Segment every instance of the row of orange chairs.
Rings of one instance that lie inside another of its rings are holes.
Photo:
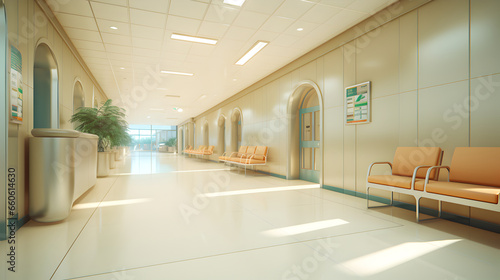
[[[205,156],[206,155],[212,155],[214,151],[214,146],[206,146],[202,145],[197,148],[199,149],[193,149],[189,144],[183,152],[186,154],[195,155]]]
[[[268,154],[268,146],[241,146],[237,152],[228,153],[224,153],[219,157],[219,161],[224,163],[242,166],[245,168],[245,173],[246,175],[246,170],[248,166],[265,165],[267,164]]]

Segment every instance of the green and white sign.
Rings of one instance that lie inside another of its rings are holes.
[[[361,124],[370,122],[370,89],[371,81],[363,83],[348,87],[346,87],[345,92],[345,124]]]
[[[22,123],[23,119],[23,91],[22,68],[22,56],[18,49],[11,45],[11,56],[10,83],[10,121],[17,123]]]

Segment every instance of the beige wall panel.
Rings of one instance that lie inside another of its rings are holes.
[[[279,80],[276,80],[267,85],[265,94],[267,98],[266,109],[267,114],[268,116],[268,120],[278,119],[280,116],[280,85]]]
[[[463,80],[468,78],[469,56],[469,19],[469,5],[468,0],[435,0],[424,6],[419,9],[418,27],[419,65],[419,88],[433,86]]]
[[[318,86],[320,90],[323,97],[323,103],[324,101],[324,96],[325,92],[324,83],[324,79],[325,75],[324,70],[324,55],[316,60],[316,83]]]
[[[73,129],[73,125],[69,122],[69,118],[70,120],[72,113],[73,115],[72,109],[65,107],[63,107],[61,112],[60,113],[60,124],[59,128],[62,129]]]
[[[471,38],[471,77],[500,73],[500,54],[499,50],[500,42],[500,36],[498,36],[500,28],[500,18],[498,14],[500,10],[500,1],[496,0],[471,0]]]
[[[419,95],[418,115],[419,123],[419,146],[436,146],[441,147],[444,151],[443,165],[450,165],[452,155],[455,147],[461,147],[468,146],[469,130],[469,120],[468,115],[462,116],[458,113],[454,111],[454,107],[463,105],[469,99],[468,90],[468,82],[464,81],[420,90]],[[444,178],[444,171],[440,178]]]
[[[329,108],[337,106],[343,106],[343,95],[344,91],[343,72],[343,55],[342,48],[338,48],[330,52],[324,56],[324,92],[323,90],[325,108]]]
[[[265,102],[264,90],[265,89],[261,88],[252,94],[252,96],[251,100],[253,115],[253,121],[257,123],[265,121],[267,113],[265,109],[266,109]]]
[[[367,34],[362,36],[356,40],[357,53],[356,58],[356,79],[357,83],[368,81],[372,81],[371,88],[372,98],[376,98],[393,94],[398,93],[399,89],[398,85],[399,81],[399,26],[398,21],[393,21]]]
[[[352,190],[355,191],[356,187],[356,126],[344,126],[344,119],[342,120],[343,130],[343,146],[344,154],[343,158],[344,162],[344,174],[343,178],[344,182],[344,189]],[[356,84],[356,51],[354,43],[350,43],[343,46],[343,55],[344,61],[343,66],[344,88],[347,86]]]
[[[372,100],[372,122],[368,124],[357,125],[356,157],[357,179],[356,191],[366,193],[366,176],[369,165],[374,162],[379,161],[387,161],[391,162],[394,156],[394,153],[398,145],[399,139],[399,96],[395,95]]]
[[[8,29],[8,33],[12,35],[8,37],[11,43],[17,44],[18,36],[17,29],[18,31],[19,16],[18,18],[19,12],[18,1],[16,0],[5,0],[6,13],[7,19]]]
[[[403,93],[399,94],[399,142],[398,146],[417,146],[418,117],[417,106],[417,91],[410,91],[412,92]]]
[[[286,74],[288,75],[285,75],[279,79],[279,96],[280,116],[285,116],[287,113],[288,101],[291,95],[293,90],[292,87],[292,75],[290,74]]]
[[[500,224],[500,212],[497,212],[491,211],[475,208],[471,208],[470,211],[470,217],[474,219],[477,219],[493,223]]]
[[[500,104],[500,75],[494,75],[492,76],[482,77],[471,80],[471,127],[470,136],[471,146],[476,147],[496,147],[500,146],[500,126],[499,122],[500,118],[500,110],[497,109]]]
[[[300,76],[299,77],[299,82],[306,80],[310,80],[316,82],[317,84],[317,60],[313,60],[315,61],[310,62],[303,66],[299,69]]]
[[[300,73],[301,69],[300,68],[296,70],[292,72],[291,73],[292,89],[292,93],[293,91],[298,85],[301,80],[301,76]]]
[[[62,100],[60,100],[64,107],[71,108],[73,107],[73,100],[72,96],[73,90],[73,86],[69,79],[67,78],[71,75],[63,75],[63,79],[60,80],[64,81],[60,84],[60,92],[69,92],[71,93],[70,97],[69,95],[62,95],[61,93]],[[72,69],[73,67],[71,58],[72,54],[69,49],[65,46],[63,49],[63,61],[64,69]],[[65,72],[60,69],[59,70],[60,73]]]
[[[417,10],[403,16],[399,20],[399,72],[399,91],[404,92],[417,89],[418,61],[418,48],[417,44],[418,32],[418,25]]]
[[[343,166],[344,162],[343,158],[344,154],[343,147],[343,107],[337,107],[333,108],[329,108],[325,109],[325,118],[324,127],[325,131],[324,138],[324,183],[325,185],[343,188]]]

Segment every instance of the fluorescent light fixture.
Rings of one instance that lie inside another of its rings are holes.
[[[338,265],[338,268],[348,273],[363,277],[368,277],[377,274],[418,258],[434,251],[448,246],[460,241],[462,239],[450,239],[448,240],[444,240],[421,242],[407,242],[359,257],[345,262]]]
[[[173,39],[185,41],[213,45],[217,44],[217,40],[199,37],[184,35],[172,33],[171,38]]]
[[[111,26],[110,29],[117,30],[118,28],[114,26]]]
[[[160,71],[161,73],[166,74],[176,75],[187,76],[192,76],[195,74],[191,73],[187,73],[181,72],[169,71],[164,70]]]
[[[165,95],[165,97],[172,98],[180,98],[180,96],[178,95]]]
[[[178,108],[177,111],[179,112],[183,112],[183,109],[182,108]]]
[[[280,228],[269,230],[262,233],[265,235],[275,237],[279,237],[296,235],[310,232],[325,229],[342,225],[350,223],[346,221],[341,219],[334,219],[330,220],[327,220],[309,223]]]
[[[147,116],[148,119],[152,117],[151,116]]]
[[[226,4],[237,6],[241,7],[244,4],[245,0],[224,0],[223,3]]]
[[[125,68],[124,67],[120,67],[121,70],[125,70]]]
[[[305,29],[303,28],[297,28],[297,31],[303,31]]]
[[[236,65],[243,65],[246,63],[260,51],[268,44],[268,42],[260,41],[259,41],[241,58],[236,63]]]

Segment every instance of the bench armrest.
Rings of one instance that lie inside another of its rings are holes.
[[[418,169],[423,168],[429,168],[434,166],[428,165],[420,165],[422,166],[417,166],[414,170],[412,178],[411,186],[411,190],[414,190],[414,186],[416,178],[416,176]]]
[[[374,162],[371,164],[370,165],[368,169],[367,175],[367,179],[369,175],[370,177],[371,170],[374,165],[383,164],[388,164],[391,168],[391,172],[392,170],[392,163],[390,162]]]
[[[433,169],[439,169],[437,170],[443,169],[447,169],[448,171],[448,181],[449,183],[450,175],[450,167],[448,166],[434,166],[430,168],[429,168],[427,172],[425,180],[424,189],[423,191],[426,192],[426,187],[428,183],[430,175]]]

